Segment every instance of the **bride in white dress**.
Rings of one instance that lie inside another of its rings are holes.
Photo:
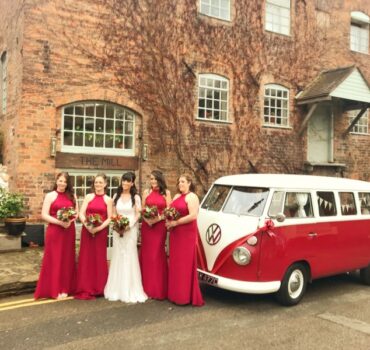
[[[113,199],[115,204],[114,209],[114,215],[120,214],[129,218],[129,226],[121,237],[117,232],[113,231],[113,250],[107,283],[104,292],[105,298],[111,301],[120,301],[129,303],[144,302],[148,299],[144,291],[142,285],[141,273],[139,264],[137,247],[138,229],[138,221],[141,209],[141,201],[135,186],[135,174],[131,172],[126,172],[121,179],[121,185],[118,187],[117,192]]]

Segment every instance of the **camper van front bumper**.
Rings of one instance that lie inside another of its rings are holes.
[[[245,293],[256,294],[260,294],[273,293],[279,290],[281,283],[280,281],[258,282],[253,282],[243,281],[232,279],[227,278],[212,274],[208,272],[198,269],[198,274],[199,280],[211,285],[227,290]]]

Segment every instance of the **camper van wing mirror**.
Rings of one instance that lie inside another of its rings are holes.
[[[279,222],[284,222],[286,217],[283,213],[279,213],[275,215],[271,215],[270,218],[275,219]]]

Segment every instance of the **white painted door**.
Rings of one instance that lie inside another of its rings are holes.
[[[307,158],[309,162],[327,163],[332,161],[332,116],[331,109],[330,105],[326,105],[320,104],[316,109],[313,115],[310,119],[308,125],[308,151]]]

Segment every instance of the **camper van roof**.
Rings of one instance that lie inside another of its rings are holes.
[[[217,184],[240,186],[272,188],[296,189],[309,190],[313,189],[316,190],[337,190],[360,191],[370,191],[370,182],[334,177],[306,175],[276,174],[242,174],[238,175],[233,175],[221,177],[214,182]]]

